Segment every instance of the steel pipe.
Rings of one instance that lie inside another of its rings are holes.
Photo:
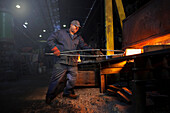
[[[125,52],[121,50],[114,50],[100,49],[86,49],[82,50],[78,50],[66,51],[60,52],[61,53],[70,53],[77,52],[81,52],[94,51],[107,51],[120,52]]]
[[[118,56],[122,55],[123,57],[123,52],[122,54],[118,54],[110,55],[82,55],[68,54],[60,54],[60,56],[74,56],[77,57],[75,56],[79,57],[77,56],[84,57],[99,57],[112,56]],[[45,55],[54,55],[54,53],[45,53]]]

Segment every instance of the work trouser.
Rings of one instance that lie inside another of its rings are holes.
[[[51,80],[49,86],[46,96],[52,99],[53,99],[60,93],[64,90],[64,94],[69,94],[74,92],[73,89],[75,85],[76,79],[77,74],[78,70],[77,66],[72,66],[58,63],[56,64],[55,65],[53,69]]]

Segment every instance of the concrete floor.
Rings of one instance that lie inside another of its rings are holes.
[[[80,95],[80,97],[76,100],[65,98],[62,97],[62,93],[58,95],[50,106],[45,104],[45,100],[44,102],[46,92],[48,87],[48,83],[50,76],[49,74],[43,74],[41,75],[34,76],[32,75],[28,76],[30,75],[23,76],[17,80],[11,81],[6,81],[0,82],[0,109],[1,113],[119,113],[127,113],[131,106],[119,101],[116,97],[113,97],[105,95],[104,94],[99,92],[99,88],[84,88],[76,88],[75,90],[76,94]]]

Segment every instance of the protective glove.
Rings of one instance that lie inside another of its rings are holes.
[[[60,51],[59,50],[56,46],[52,49],[50,50],[53,51],[54,55],[59,56],[60,55]]]

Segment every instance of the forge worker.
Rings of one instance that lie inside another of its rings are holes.
[[[67,97],[70,98],[75,99],[79,96],[77,95],[76,95],[73,88],[74,88],[76,80],[76,78],[78,70],[77,63],[77,59],[76,57],[60,56],[60,52],[64,51],[68,51],[75,50],[78,48],[83,49],[91,49],[91,47],[88,47],[88,46],[80,35],[76,34],[81,26],[80,27],[80,22],[77,20],[73,20],[70,25],[70,28],[68,29],[64,29],[53,32],[51,36],[47,39],[47,42],[53,52],[55,56],[54,57],[55,63],[53,69],[51,78],[47,93],[46,94],[46,103],[49,104],[50,104],[53,99],[60,93],[63,91],[63,97]]]

